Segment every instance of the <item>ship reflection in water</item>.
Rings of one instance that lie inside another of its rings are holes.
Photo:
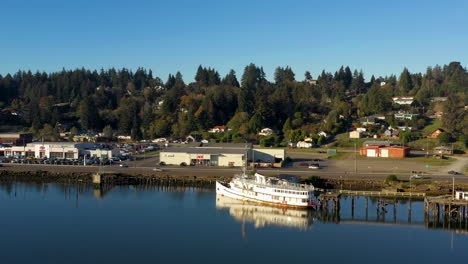
[[[313,211],[305,209],[297,209],[281,207],[266,206],[258,204],[244,202],[239,200],[220,195],[216,195],[216,208],[220,210],[229,210],[230,215],[237,221],[244,223],[253,223],[256,228],[263,228],[267,226],[277,226],[293,228],[302,230],[306,230],[311,228],[313,221]]]

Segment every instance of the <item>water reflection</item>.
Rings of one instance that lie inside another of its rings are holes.
[[[257,204],[246,203],[241,201],[220,195],[216,195],[216,208],[222,210],[227,209],[232,217],[237,221],[243,223],[247,222],[254,224],[255,228],[262,228],[270,225],[288,227],[304,230],[308,229],[312,226],[313,220],[312,210],[302,210],[298,209],[264,206]]]

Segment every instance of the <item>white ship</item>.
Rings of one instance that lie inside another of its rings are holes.
[[[290,182],[286,180],[272,177],[268,178],[255,172],[255,179],[249,179],[245,172],[240,175],[233,178],[231,182],[228,183],[216,182],[216,192],[217,194],[244,201],[252,202],[276,206],[304,208],[316,206],[312,200],[314,193],[314,187],[310,185],[301,184]]]

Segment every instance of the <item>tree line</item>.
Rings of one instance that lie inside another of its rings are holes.
[[[411,73],[405,67],[398,77],[394,75],[379,77],[371,76],[367,82],[362,71],[343,66],[333,73],[324,70],[314,79],[310,72],[305,72],[303,77],[297,77],[290,67],[276,67],[272,81],[267,80],[264,69],[254,64],[247,65],[239,79],[234,69],[223,77],[214,68],[198,66],[194,82],[186,83],[181,73],[170,74],[165,82],[151,71],[143,68],[132,71],[128,69],[89,70],[85,68],[51,73],[24,71],[19,71],[13,74],[0,75],[0,108],[13,108],[23,112],[25,117],[15,120],[0,117],[0,124],[12,124],[24,126],[35,132],[45,127],[57,130],[68,130],[72,127],[76,130],[101,131],[105,128],[121,134],[131,135],[135,139],[151,139],[168,136],[183,137],[191,133],[201,133],[216,125],[227,125],[234,130],[224,135],[226,141],[241,141],[257,138],[256,134],[264,127],[274,128],[281,140],[304,134],[313,134],[322,130],[332,134],[347,131],[357,118],[374,114],[385,114],[395,109],[391,97],[396,96],[415,96],[413,105],[402,110],[418,112],[431,106],[431,97],[450,95],[443,118],[445,128],[456,136],[467,134],[467,123],[464,108],[468,99],[468,71],[458,62],[452,62],[447,65],[428,67],[425,73]]]

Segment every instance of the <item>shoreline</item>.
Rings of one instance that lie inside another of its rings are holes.
[[[119,185],[162,184],[168,184],[194,186],[214,186],[216,181],[231,181],[233,174],[224,173],[215,175],[199,175],[204,173],[188,170],[181,172],[161,172],[145,173],[128,171],[122,172],[111,172],[107,171],[97,172],[95,166],[92,171],[57,170],[49,170],[25,168],[20,168],[16,167],[7,169],[4,166],[0,172],[0,183],[30,182],[51,183],[62,183],[93,184],[93,175],[100,174],[100,183],[104,184]],[[355,176],[343,178],[320,176],[314,186],[328,190],[337,190],[342,189],[356,191],[373,191],[382,190],[386,188],[393,188],[403,192],[407,191],[425,193],[429,195],[438,195],[451,193],[452,183],[447,181],[436,181],[418,182],[424,184],[416,184],[412,187],[401,188],[407,181],[402,180],[391,184],[385,184],[383,177],[373,177],[354,175]],[[303,182],[308,180],[308,176],[298,176]],[[456,188],[467,187],[466,183],[462,184],[457,184]]]

